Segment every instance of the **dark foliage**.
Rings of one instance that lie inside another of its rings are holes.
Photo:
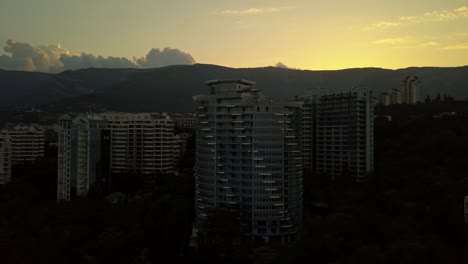
[[[213,240],[207,241],[209,246],[197,253],[189,252],[187,246],[193,220],[193,147],[187,154],[181,165],[182,174],[178,176],[155,175],[151,182],[133,175],[114,176],[113,188],[115,192],[105,199],[85,199],[56,204],[55,199],[56,161],[52,150],[48,152],[49,156],[32,165],[14,168],[13,182],[0,188],[0,263],[175,263],[179,262],[202,263],[381,263],[468,263],[468,229],[463,220],[463,199],[468,193],[467,163],[468,159],[468,102],[453,101],[447,98],[438,102],[432,101],[424,104],[376,107],[376,115],[392,115],[391,121],[377,119],[375,125],[375,175],[360,185],[342,178],[330,182],[325,175],[315,175],[307,171],[304,181],[304,228],[298,240],[285,247],[268,246],[253,248],[244,238],[241,224],[232,212],[219,212],[209,222],[208,234]],[[442,112],[455,112],[456,115],[438,118],[432,117]]]
[[[468,193],[468,181],[466,165],[468,161],[468,102],[454,102],[448,101],[414,105],[401,105],[386,107],[378,107],[376,113],[393,116],[392,121],[375,121],[375,175],[363,184],[327,181],[321,177],[310,174],[306,175],[305,183],[305,223],[302,238],[281,253],[274,263],[366,263],[466,263],[468,259],[468,227],[464,224],[463,211],[463,199]],[[434,118],[433,115],[443,111],[456,111],[457,115],[443,118]]]

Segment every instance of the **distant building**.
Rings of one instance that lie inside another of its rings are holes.
[[[373,173],[374,165],[374,136],[373,132],[374,126],[374,115],[373,111],[374,105],[372,95],[370,91],[352,91],[348,92],[322,95],[318,98],[317,110],[316,147],[316,153],[317,165],[316,172],[322,174],[326,174],[332,179],[340,177],[352,177],[358,182],[363,181],[366,176]]]
[[[106,193],[109,187],[108,186],[110,178],[110,132],[107,127],[107,122],[99,116],[91,115],[80,115],[72,120],[68,115],[64,115],[58,119],[59,126],[58,157],[57,200],[68,200],[78,196],[87,196],[90,192],[99,193]]]
[[[99,115],[108,122],[108,127],[111,132],[111,143],[112,147],[111,158],[111,167],[113,173],[124,173],[129,172],[142,174],[171,173],[175,172],[174,146],[175,142],[173,121],[170,116],[164,113],[104,113]]]
[[[401,87],[397,89],[397,88],[390,89],[387,91],[381,93],[379,99],[380,103],[386,106],[394,104],[415,104],[419,101],[420,85],[420,81],[418,77],[414,76],[407,76],[402,82]]]
[[[402,103],[409,104],[415,104],[419,101],[419,97],[420,81],[418,77],[414,76],[407,76],[402,83],[401,87],[402,97]]]
[[[388,92],[382,92],[379,99],[380,104],[387,106],[391,104],[391,90]]]
[[[171,114],[171,117],[174,123],[175,128],[180,129],[196,129],[197,123],[196,113],[187,113],[183,114],[179,113],[174,113],[176,114]]]
[[[239,211],[242,224],[248,231],[250,237],[256,239],[288,241],[296,235],[302,224],[303,189],[302,182],[301,125],[301,104],[294,102],[273,101],[252,86],[256,83],[246,80],[215,80],[206,82],[210,90],[209,94],[194,96],[197,107],[198,124],[196,144],[196,157],[195,176],[197,224],[202,232],[212,211],[221,209]]]
[[[5,135],[0,135],[0,184],[4,184],[11,181],[11,167],[12,163],[11,158],[12,157],[11,140],[9,136]]]
[[[42,127],[35,125],[17,125],[13,127],[8,127],[1,130],[0,134],[10,136],[11,140],[12,156],[12,164],[25,163],[31,163],[35,161],[38,157],[44,156],[45,148],[45,131]]]
[[[402,104],[402,94],[400,90],[398,89],[391,89],[389,90],[390,98],[390,104]]]

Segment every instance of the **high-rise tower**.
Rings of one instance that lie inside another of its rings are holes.
[[[301,225],[303,200],[301,138],[301,104],[293,102],[272,101],[258,90],[253,88],[254,82],[243,80],[215,80],[206,82],[210,90],[209,94],[194,96],[197,107],[198,124],[196,148],[196,201],[197,221],[201,231],[213,211],[220,209],[239,211],[241,221],[252,238],[288,240],[294,237]]]
[[[68,115],[63,115],[59,120],[58,161],[57,196],[57,200],[68,200],[76,196],[86,196],[89,192],[101,193],[105,193],[108,189],[110,170],[110,132],[107,128],[107,122],[99,116],[90,115],[84,116],[79,116],[72,120]]]
[[[317,165],[316,172],[326,174],[332,179],[340,177],[354,177],[355,181],[360,182],[364,180],[366,176],[373,173],[374,163],[373,152],[374,138],[373,134],[374,122],[374,105],[371,91],[352,91],[340,93],[320,95],[317,106],[316,153]]]

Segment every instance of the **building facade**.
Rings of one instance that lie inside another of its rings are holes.
[[[1,135],[7,135],[11,138],[12,160],[12,164],[25,163],[32,163],[39,157],[44,156],[45,150],[45,130],[37,125],[19,125],[12,127],[8,127],[0,131]]]
[[[215,80],[206,82],[210,90],[209,94],[194,96],[197,107],[198,125],[196,143],[195,179],[197,223],[201,231],[213,211],[221,209],[238,211],[243,225],[252,239],[276,239],[287,241],[296,235],[302,224],[303,188],[302,183],[301,124],[302,120],[301,105],[294,102],[276,102],[268,98],[252,86],[256,83],[244,80]]]
[[[174,142],[174,159],[177,165],[179,163],[185,154],[187,150],[188,146],[188,141],[192,136],[192,134],[186,133],[182,133],[175,135]]]
[[[197,121],[196,114],[190,113],[175,113],[170,115],[174,122],[174,127],[178,129],[196,129],[197,125]]]
[[[391,104],[391,89],[390,91],[384,92],[383,92],[380,94],[379,103],[383,105],[387,106]]]
[[[353,177],[356,182],[362,182],[366,176],[373,173],[374,165],[374,137],[373,133],[374,123],[374,105],[371,91],[351,91],[349,92],[321,95],[318,100],[317,109],[316,148],[316,153],[317,165],[316,172],[320,174],[326,174],[330,179],[334,179],[344,177]]]
[[[86,196],[91,193],[107,193],[110,182],[110,132],[107,127],[107,122],[99,116],[87,115],[80,115],[72,120],[67,114],[59,118],[58,163],[57,196],[57,200],[69,200],[75,197]]]
[[[10,182],[11,180],[11,173],[12,159],[11,161],[12,156],[11,141],[10,137],[6,135],[0,135],[0,184],[4,184]]]
[[[414,76],[408,76],[403,80],[400,88],[393,88],[381,93],[379,99],[380,103],[384,105],[401,104],[416,104],[419,100],[420,94],[419,96],[420,90],[420,81],[418,77]]]
[[[301,128],[302,134],[302,144],[303,166],[304,169],[312,171],[316,168],[316,138],[317,110],[318,95],[308,90],[304,95],[296,96],[293,101],[301,103],[302,107],[302,124]]]
[[[419,101],[419,97],[420,81],[418,77],[414,76],[407,76],[402,83],[401,87],[402,95],[402,103],[409,104],[415,104]]]
[[[113,173],[133,173],[144,174],[171,173],[175,173],[174,144],[175,144],[174,127],[172,119],[166,113],[104,113],[99,115],[107,120],[109,128],[111,132],[111,167]]]
[[[402,104],[402,94],[401,90],[397,89],[391,89],[389,90],[390,98],[390,104]]]

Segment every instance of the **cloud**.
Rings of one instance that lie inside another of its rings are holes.
[[[83,53],[80,55],[64,55],[60,57],[60,61],[63,63],[63,70],[74,70],[93,67],[96,68],[135,68],[137,65],[130,61],[129,59],[121,57],[108,57],[106,58],[102,56],[96,56],[92,54]]]
[[[35,46],[29,43],[8,40],[3,50],[9,55],[0,55],[0,69],[26,71],[34,71],[56,73],[66,70],[73,70],[92,67],[99,68],[152,68],[180,64],[194,64],[195,61],[191,55],[176,49],[169,48],[159,49],[151,49],[145,57],[129,59],[124,57],[104,57],[86,53],[76,54],[72,54],[69,50],[62,48],[60,44]]]
[[[0,58],[0,68],[9,70],[26,71],[35,71],[36,69],[34,63],[31,58],[13,58],[6,55],[1,55]]]
[[[439,43],[434,41],[430,41],[428,42],[427,42],[419,44],[420,47],[431,47],[438,46],[441,44]]]
[[[188,65],[196,63],[191,55],[187,53],[181,51],[177,49],[168,48],[164,48],[163,50],[153,48],[149,52],[145,57],[138,58],[138,59],[134,58],[134,62],[144,68],[151,68],[162,67],[172,65]]]
[[[444,50],[457,50],[468,49],[468,42],[466,43],[457,44],[448,46],[441,48]]]
[[[438,42],[425,40],[427,41],[425,42],[418,41],[413,38],[406,36],[407,37],[403,37],[389,38],[373,41],[374,44],[383,45],[389,45],[393,47],[391,48],[402,49],[416,48],[427,47],[434,47],[442,45]]]
[[[411,41],[406,38],[402,38],[401,37],[397,38],[388,38],[379,40],[372,42],[375,44],[398,44],[407,43]]]
[[[256,15],[276,12],[288,9],[290,9],[293,7],[270,7],[266,8],[251,8],[240,10],[224,10],[217,12],[217,14],[226,15]]]
[[[278,68],[289,69],[289,67],[283,63],[281,62],[279,62],[274,66]]]
[[[17,42],[12,40],[8,40],[4,49],[5,52],[11,54],[11,56],[3,55],[0,61],[0,68],[20,70],[31,71],[51,72],[59,68],[63,67],[59,59],[62,54],[69,54],[69,51],[61,48],[60,44],[44,46],[34,46],[28,43]]]
[[[361,29],[363,31],[378,30],[391,28],[406,25],[425,22],[434,21],[446,21],[455,20],[468,17],[468,7],[464,6],[451,10],[434,11],[419,15],[415,16],[411,16],[399,17],[393,21],[380,21],[372,24]]]
[[[367,31],[377,29],[385,29],[398,26],[400,24],[396,22],[380,21],[362,29],[363,31]]]

